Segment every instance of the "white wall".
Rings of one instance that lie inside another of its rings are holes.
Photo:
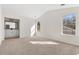
[[[34,23],[36,18],[40,17],[42,14],[49,10],[54,10],[58,9],[67,8],[75,6],[79,6],[79,5],[70,5],[60,6],[60,4],[56,5],[58,4],[54,5],[56,4],[44,4],[46,5],[42,4],[36,4],[38,5],[33,4],[35,5],[31,4],[22,4],[24,5],[18,4],[19,5],[15,4],[4,4],[2,5],[2,9],[3,19],[5,18],[3,17],[15,18],[16,19],[20,19],[20,37],[22,38],[28,36],[30,36],[30,29]],[[48,14],[48,16],[49,16],[49,15]],[[49,21],[49,23],[50,23],[50,22]],[[46,34],[45,33],[45,35],[46,35]]]
[[[67,8],[63,9],[53,10],[49,11],[43,15],[39,18],[36,20],[39,20],[41,25],[41,32],[36,34],[38,35],[37,36],[48,38],[56,40],[65,42],[73,44],[79,45],[79,8],[78,7],[74,7],[72,8]],[[62,34],[63,28],[63,17],[68,14],[70,13],[76,13],[76,35],[74,36],[68,35],[64,35]]]
[[[1,8],[2,8],[0,4],[0,43],[0,45],[3,39],[4,41],[4,25],[3,27],[4,23],[4,22],[2,18],[2,9]]]
[[[22,38],[26,37],[30,37],[31,35],[31,27],[34,25],[35,21],[35,20],[27,17],[23,17],[20,22],[20,27],[21,25],[20,30],[20,37]]]

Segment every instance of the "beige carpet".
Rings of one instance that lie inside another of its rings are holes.
[[[75,55],[79,54],[79,47],[75,46],[62,43],[51,41],[53,40],[41,39],[36,39],[26,38],[24,39],[7,39],[3,41],[2,45],[0,45],[0,55]]]

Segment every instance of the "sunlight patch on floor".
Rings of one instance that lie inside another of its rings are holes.
[[[31,44],[57,44],[55,45],[60,44],[52,41],[30,41]]]

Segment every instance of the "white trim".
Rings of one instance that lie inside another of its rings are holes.
[[[76,36],[74,35],[66,34],[62,33],[62,35],[67,36]]]

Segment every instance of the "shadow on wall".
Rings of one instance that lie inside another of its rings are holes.
[[[25,17],[23,16],[20,22],[20,27],[21,25],[20,29],[21,35],[20,33],[21,38],[28,37],[32,36],[31,35],[30,32],[31,34],[31,29],[35,22],[33,18]]]

